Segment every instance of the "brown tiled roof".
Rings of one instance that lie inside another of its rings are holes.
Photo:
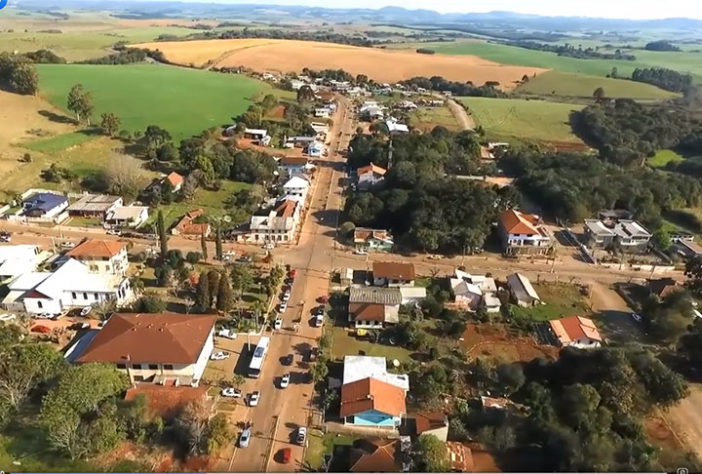
[[[419,435],[427,431],[438,429],[448,426],[448,422],[446,414],[439,412],[420,412],[415,415],[416,434]]]
[[[193,223],[193,220],[205,214],[203,209],[196,209],[187,212],[176,225],[175,229],[182,234],[191,235],[209,234],[209,224],[205,223]]]
[[[671,278],[662,278],[658,279],[649,280],[648,285],[650,292],[656,295],[660,298],[665,298],[670,294],[680,289],[680,287],[677,281]]]
[[[387,170],[385,169],[372,163],[368,165],[357,169],[357,174],[359,177],[364,174],[368,172],[372,172],[378,174],[382,176],[386,174]]]
[[[369,321],[376,321],[383,322],[385,319],[385,306],[381,304],[365,303],[349,303],[349,312],[352,316],[354,320]]]
[[[373,437],[355,441],[352,449],[349,455],[349,472],[397,472],[400,470],[396,459],[400,446],[400,442],[397,438],[392,440]]]
[[[373,276],[376,278],[380,278],[404,280],[415,280],[415,270],[414,265],[410,263],[388,262],[373,262]]]
[[[309,162],[307,157],[285,156],[280,160],[281,164],[286,165],[305,165]]]
[[[392,416],[399,416],[406,412],[405,397],[405,393],[401,388],[374,378],[370,378],[363,379],[343,385],[341,391],[341,408],[340,413],[342,417],[352,416],[370,410],[374,410]]]
[[[175,172],[172,172],[168,175],[167,175],[165,179],[169,181],[170,183],[174,188],[183,183],[184,179],[181,175]]]
[[[182,408],[189,403],[206,397],[207,391],[207,386],[196,387],[186,386],[166,386],[150,383],[142,383],[128,389],[125,395],[125,400],[131,401],[143,394],[146,398],[150,414],[164,418],[171,418],[177,415]]]
[[[457,472],[473,472],[474,468],[472,454],[471,450],[468,446],[461,442],[449,441],[446,444],[451,464],[452,471]]]
[[[137,363],[156,363],[191,364],[196,362],[217,319],[217,315],[189,315],[174,313],[145,314],[141,313],[115,313],[90,343],[83,354],[78,358],[78,362]]]
[[[561,343],[567,343],[586,338],[597,341],[603,341],[593,321],[590,319],[578,316],[570,316],[564,318],[550,321],[550,325]]]
[[[367,242],[371,238],[376,238],[380,240],[388,240],[392,238],[387,230],[364,228],[358,227],[354,229],[354,242],[357,243]]]
[[[538,235],[539,231],[536,227],[540,221],[539,216],[532,214],[526,214],[512,209],[502,213],[500,217],[500,221],[503,228],[510,234],[515,234]]]
[[[286,200],[281,201],[275,210],[277,216],[285,218],[292,217],[294,214],[295,209],[297,205],[296,201],[286,199]]]
[[[125,244],[117,241],[109,240],[87,239],[72,249],[67,254],[67,256],[79,259],[82,258],[110,258],[120,253],[125,248]]]

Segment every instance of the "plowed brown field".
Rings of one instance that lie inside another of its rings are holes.
[[[160,42],[135,45],[139,47],[162,51],[168,60],[181,65],[225,67],[243,66],[259,72],[276,71],[283,73],[298,72],[306,67],[312,69],[343,69],[352,74],[365,74],[378,82],[392,82],[419,76],[441,76],[450,80],[471,82],[480,85],[488,81],[498,81],[503,89],[513,88],[524,75],[532,76],[546,71],[546,69],[518,66],[508,66],[482,59],[475,56],[429,55],[403,50],[392,50],[359,47],[329,43],[287,40],[257,39],[234,39],[230,40],[206,40],[175,42]]]

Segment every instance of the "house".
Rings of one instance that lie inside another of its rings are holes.
[[[450,441],[445,443],[451,465],[451,472],[474,472],[474,466],[471,449],[463,442],[454,441]]]
[[[171,187],[173,194],[181,190],[184,180],[183,176],[175,172],[171,172],[162,179],[160,183],[168,182]]]
[[[201,237],[203,234],[206,238],[211,232],[211,228],[210,224],[206,222],[198,223],[193,222],[198,218],[204,216],[205,213],[203,209],[194,209],[186,213],[171,230],[171,234],[175,235],[194,236]]]
[[[451,289],[455,296],[454,300],[457,306],[475,311],[478,309],[483,297],[482,291],[479,286],[463,279],[455,278],[451,278],[450,281]]]
[[[112,315],[104,326],[80,355],[75,359],[79,363],[104,363],[115,364],[117,369],[126,373],[131,383],[147,381],[165,385],[198,385],[214,347],[214,330],[217,314],[201,315],[170,313],[145,314],[137,313],[117,313]]]
[[[123,200],[121,197],[101,194],[85,194],[77,201],[72,204],[67,208],[69,216],[86,217],[95,217],[104,220],[108,212],[118,207],[123,205]]]
[[[129,206],[118,207],[107,213],[105,221],[109,225],[121,227],[137,228],[143,224],[149,218],[149,208],[145,206],[140,206],[133,205]]]
[[[585,237],[597,245],[606,246],[616,241],[623,247],[642,247],[647,245],[652,236],[643,226],[634,220],[626,219],[620,219],[610,227],[603,220],[585,220]]]
[[[36,272],[24,274],[8,284],[8,293],[3,302],[6,307],[19,308],[28,313],[35,314],[45,313],[58,314],[76,307],[83,307],[96,304],[101,304],[109,300],[121,306],[132,298],[132,290],[128,279],[120,274],[95,273],[86,265],[76,260],[71,258],[52,273],[46,272]]]
[[[500,299],[496,297],[497,289],[494,278],[483,275],[473,275],[461,270],[455,269],[455,278],[450,278],[449,282],[455,297],[454,301],[457,306],[475,311],[483,304],[488,313],[492,313],[499,312],[501,305]]]
[[[702,247],[694,241],[678,240],[674,245],[674,247],[683,257],[688,258],[694,258],[702,256]]]
[[[357,169],[357,181],[359,189],[367,189],[374,188],[380,185],[384,182],[384,177],[387,172],[385,168],[379,166],[372,163],[368,165]]]
[[[329,118],[331,111],[328,107],[322,107],[320,108],[315,108],[314,115],[317,118]]]
[[[14,278],[22,274],[34,272],[43,259],[39,247],[35,245],[2,245],[0,248],[0,282],[10,278]]]
[[[414,265],[410,263],[390,262],[373,262],[373,270],[374,286],[414,286],[415,274]]]
[[[671,294],[682,289],[682,287],[679,282],[671,278],[667,277],[667,278],[652,279],[648,280],[647,287],[651,295],[655,295],[660,299],[664,299]]]
[[[86,265],[91,272],[119,275],[125,276],[129,265],[127,251],[127,247],[124,243],[111,240],[89,239],[85,239],[75,247],[66,253],[66,257],[74,259]]]
[[[417,437],[423,434],[436,436],[441,441],[446,442],[448,437],[449,425],[449,421],[447,415],[441,412],[420,412],[415,415],[415,433]]]
[[[296,196],[300,197],[302,202],[304,202],[307,196],[310,186],[310,182],[306,178],[299,175],[295,175],[290,178],[283,186],[283,190],[286,195],[292,196]]]
[[[694,242],[694,234],[686,231],[678,230],[674,230],[669,233],[669,236],[672,243],[689,242]]]
[[[399,309],[402,302],[402,294],[398,288],[360,287],[354,287],[350,287],[348,315],[348,321],[353,323],[356,329],[375,329],[382,328],[387,324],[395,324],[399,322]]]
[[[279,159],[278,163],[279,167],[285,171],[288,176],[303,174],[307,174],[314,169],[314,165],[310,164],[308,158],[303,156],[298,157],[296,156],[284,156]]]
[[[289,242],[294,240],[294,236],[300,217],[300,211],[301,205],[296,199],[288,198],[283,198],[275,203],[273,207],[260,210],[260,211],[252,216],[250,221],[248,238],[255,242],[264,242],[268,241],[279,242]]]
[[[354,235],[353,237],[354,245],[357,249],[390,251],[394,244],[393,236],[386,230],[357,227],[354,230]]]
[[[614,231],[605,225],[601,220],[595,219],[586,219],[584,222],[584,229],[585,241],[590,243],[594,246],[606,247],[612,243],[616,235]]]
[[[359,114],[364,118],[370,121],[378,120],[382,120],[384,117],[384,112],[385,108],[378,105],[377,101],[365,101],[359,109]]]
[[[348,455],[348,472],[356,473],[399,472],[403,472],[401,439],[387,439],[376,437],[370,437],[355,440],[352,445]]]
[[[541,303],[541,300],[531,284],[528,278],[519,273],[515,273],[507,277],[507,284],[513,299],[518,306],[526,307]]]
[[[29,218],[58,222],[62,221],[67,217],[67,213],[63,212],[68,208],[68,200],[66,196],[54,193],[46,192],[37,192],[22,202],[22,216]]]
[[[427,291],[425,287],[417,286],[403,286],[399,288],[402,299],[402,304],[412,304],[416,305],[426,298],[427,294]]]
[[[292,79],[289,81],[292,90],[296,91],[300,89],[304,86],[308,84],[307,83],[301,80],[296,79]]]
[[[545,255],[551,247],[552,239],[550,235],[543,225],[541,219],[538,215],[528,214],[513,209],[503,212],[500,216],[498,224],[498,231],[502,240],[504,253],[508,255],[518,255],[522,254],[535,255]]]
[[[308,145],[306,152],[309,156],[316,157],[321,157],[324,153],[324,146],[323,142],[315,141]]]
[[[270,143],[272,138],[268,134],[267,130],[263,129],[259,129],[245,128],[243,133],[244,138],[252,140],[253,143],[263,146],[268,146]]]
[[[284,146],[286,148],[306,148],[317,140],[317,136],[292,136],[294,137],[289,137],[285,139]]]
[[[327,124],[318,122],[312,122],[311,124],[310,122],[310,127],[314,130],[317,135],[317,138],[321,140],[325,138],[328,133],[329,129],[329,127]]]
[[[385,123],[387,127],[390,134],[396,134],[409,133],[409,129],[407,125],[400,123],[396,118],[390,117]]]
[[[578,316],[571,316],[550,321],[550,325],[558,340],[560,345],[564,347],[574,347],[583,349],[600,347],[603,340],[598,331],[594,323],[591,319]]]
[[[402,418],[406,413],[405,397],[409,389],[409,377],[405,374],[392,374],[387,372],[386,361],[385,357],[345,356],[344,361],[340,414],[344,419],[344,424],[369,427],[395,429],[400,426]]]

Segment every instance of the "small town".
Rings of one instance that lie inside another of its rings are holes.
[[[659,55],[697,55],[702,36],[668,18],[665,29],[615,34],[615,21],[572,15],[495,19],[452,13],[406,10],[390,2],[366,10],[352,2],[311,12],[299,5],[247,10],[236,4],[160,2],[95,10],[77,0],[61,8],[22,0],[0,7],[0,37],[20,46],[0,49],[0,125],[38,114],[45,126],[0,135],[0,226],[0,469],[4,472],[478,472],[699,472],[702,468],[702,200],[699,162],[702,140],[702,69],[663,69],[636,69],[630,80],[621,64]],[[105,81],[102,90],[76,68],[132,71],[144,118],[132,119]],[[204,99],[169,91],[172,70],[200,75],[236,99],[214,98],[210,117],[192,103]],[[557,123],[514,107],[566,105],[575,107]],[[565,69],[560,60],[606,64],[607,76]],[[535,59],[480,59],[491,48],[512,48]],[[82,51],[96,32],[112,38],[108,50]],[[498,118],[497,107],[486,114],[475,100],[515,103]],[[144,93],[138,77],[149,69],[164,81]],[[364,47],[381,68],[361,70],[355,55]],[[19,41],[43,42],[43,35],[54,35],[56,44],[27,52]],[[159,114],[161,87],[180,107]],[[452,62],[460,54],[478,60],[469,74]],[[61,86],[47,86],[60,67],[73,67]],[[567,140],[544,138],[560,127],[567,127]],[[320,47],[319,53],[296,52],[302,42]],[[569,85],[540,79],[570,74]],[[537,62],[539,54],[559,59],[550,67]],[[341,64],[319,46],[338,48]],[[587,81],[587,93],[573,92],[578,81]],[[11,100],[28,100],[9,114]]]

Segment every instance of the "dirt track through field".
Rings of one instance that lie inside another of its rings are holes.
[[[389,50],[378,48],[368,48],[329,43],[305,41],[261,39],[234,39],[230,40],[208,40],[147,43],[134,46],[162,51],[169,61],[183,65],[222,67],[232,67],[243,66],[259,72],[299,72],[306,67],[312,69],[343,69],[354,75],[363,74],[379,82],[393,82],[419,76],[442,76],[447,79],[458,81],[468,81],[481,85],[488,81],[497,81],[503,89],[512,89],[523,76],[543,73],[545,69],[531,67],[504,65],[473,56],[431,55],[402,50]]]
[[[475,122],[471,114],[470,116],[463,107],[452,99],[449,99],[447,103],[450,110],[462,130],[473,130],[475,127]]]

